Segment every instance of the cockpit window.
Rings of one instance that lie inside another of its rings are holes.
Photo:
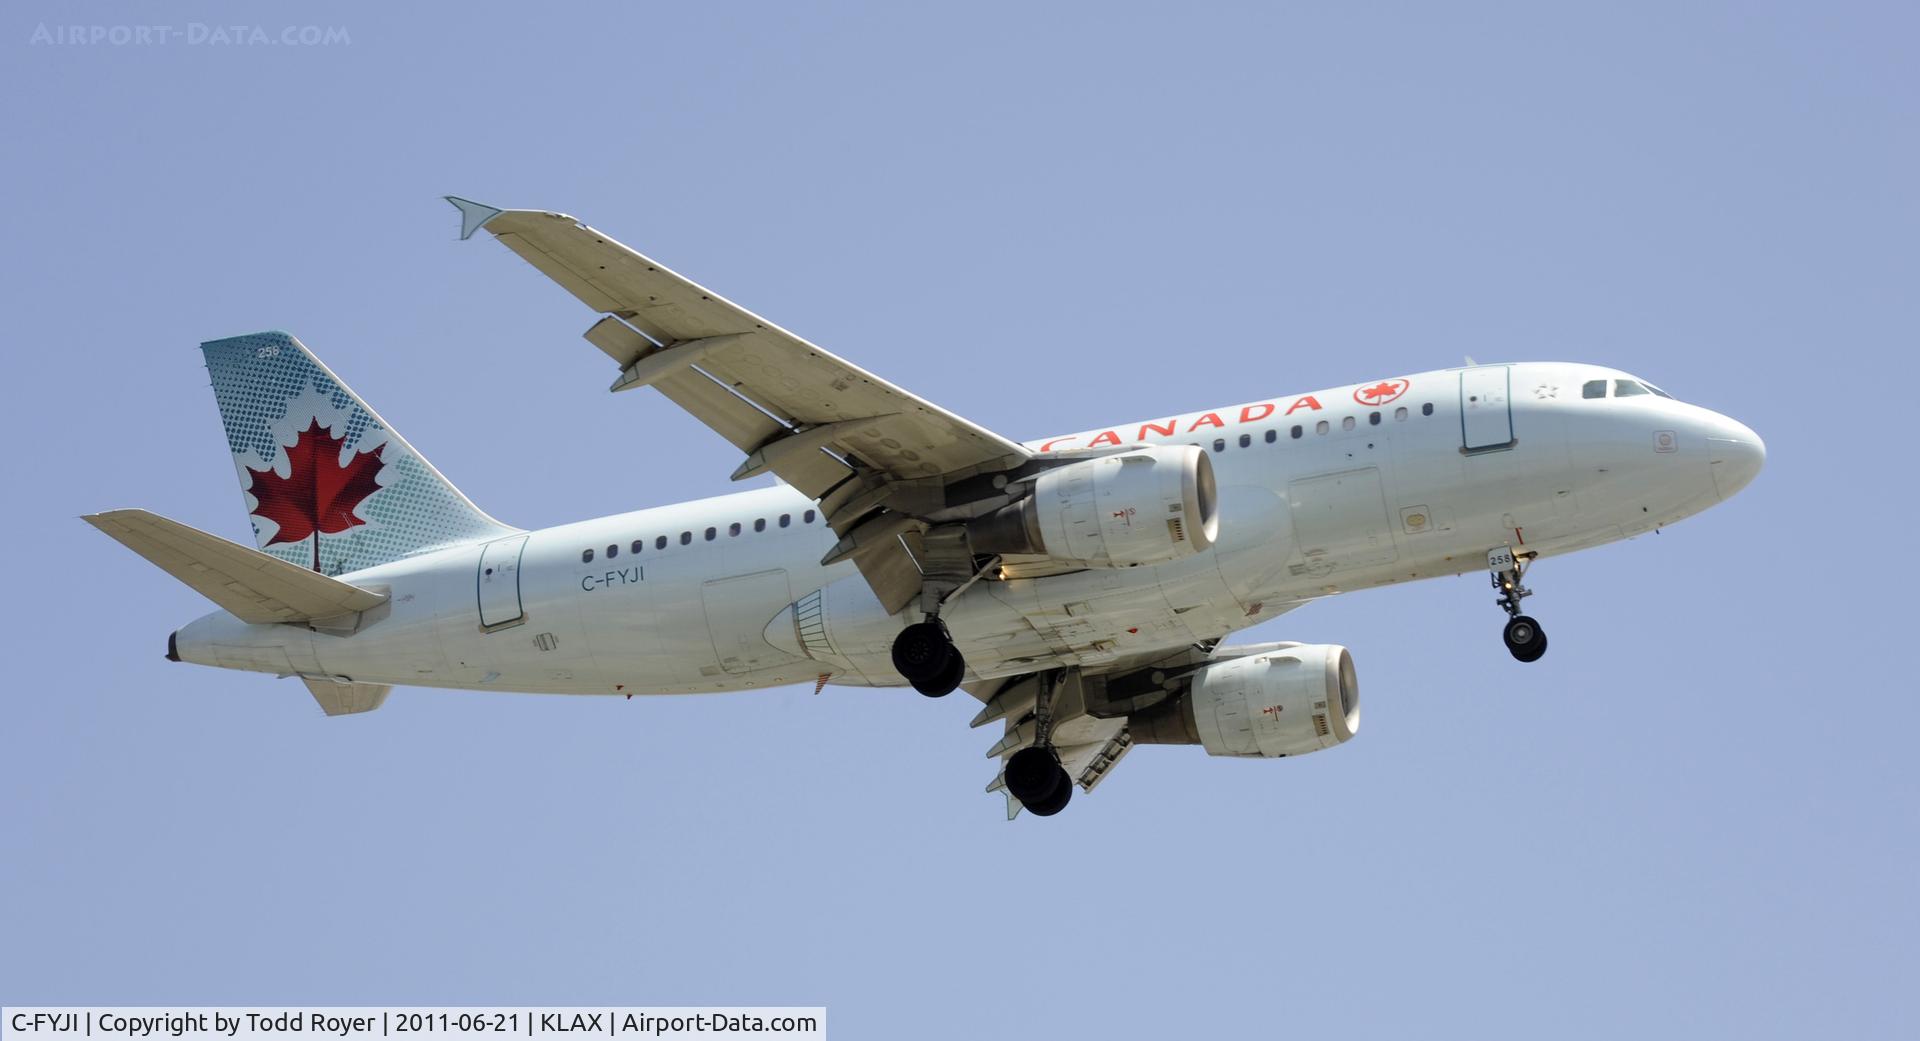
[[[1588,380],[1583,386],[1583,399],[1601,399],[1607,396],[1608,381],[1604,379]]]
[[[1623,379],[1615,380],[1615,397],[1622,397],[1644,395],[1648,393],[1647,389],[1635,381]]]
[[[1657,396],[1671,400],[1675,400],[1672,396],[1655,385],[1649,384],[1641,384],[1652,393]]]

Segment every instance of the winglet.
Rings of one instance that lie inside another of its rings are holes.
[[[460,238],[463,242],[468,239],[491,219],[505,211],[459,197],[445,196],[444,198],[458,209],[463,217]]]

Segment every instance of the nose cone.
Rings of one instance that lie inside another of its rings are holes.
[[[1709,437],[1711,471],[1717,492],[1722,500],[1729,499],[1752,481],[1763,467],[1766,455],[1764,442],[1754,431],[1737,421],[1720,416],[1717,428]]]

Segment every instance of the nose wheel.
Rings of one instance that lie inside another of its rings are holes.
[[[1510,653],[1520,662],[1533,662],[1543,656],[1547,648],[1547,637],[1534,618],[1524,615],[1516,615],[1504,627],[1503,638]]]
[[[964,658],[955,646],[944,625],[936,618],[906,626],[895,638],[891,651],[893,666],[917,691],[928,697],[943,697],[958,687],[965,673]]]
[[[1488,552],[1488,565],[1493,586],[1500,594],[1495,603],[1510,616],[1503,632],[1503,642],[1516,660],[1523,662],[1535,662],[1545,654],[1548,644],[1546,634],[1534,618],[1521,613],[1521,601],[1533,593],[1521,583],[1532,558],[1531,554],[1517,555],[1508,547],[1502,547]]]

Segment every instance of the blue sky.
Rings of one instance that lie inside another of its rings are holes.
[[[1898,4],[1542,5],[561,5],[533,19],[511,6],[22,4],[0,17],[9,214],[0,271],[9,323],[9,680],[0,715],[0,1002],[826,1004],[834,1037],[1181,1036],[1247,1031],[1382,1037],[1911,1037],[1920,1033],[1912,640],[1912,418],[1920,230],[1920,17]],[[1539,665],[1509,660],[1480,575],[1338,598],[1254,631],[1353,647],[1368,700],[1366,731],[1339,750],[1279,763],[1212,760],[1192,748],[1145,748],[1062,817],[1005,824],[966,700],[840,689],[626,702],[402,690],[375,716],[325,720],[295,683],[164,663],[164,635],[205,603],[74,518],[136,504],[237,539],[248,533],[196,343],[274,326],[295,331],[475,500],[510,523],[537,526],[724,491],[737,453],[656,395],[606,395],[606,359],[578,338],[594,316],[497,245],[460,242],[443,194],[573,213],[813,340],[1016,439],[1478,360],[1575,359],[1619,366],[1754,426],[1769,442],[1769,469],[1734,502],[1659,534],[1540,565],[1529,606],[1554,635]],[[40,24],[344,26],[336,46],[33,44]]]

